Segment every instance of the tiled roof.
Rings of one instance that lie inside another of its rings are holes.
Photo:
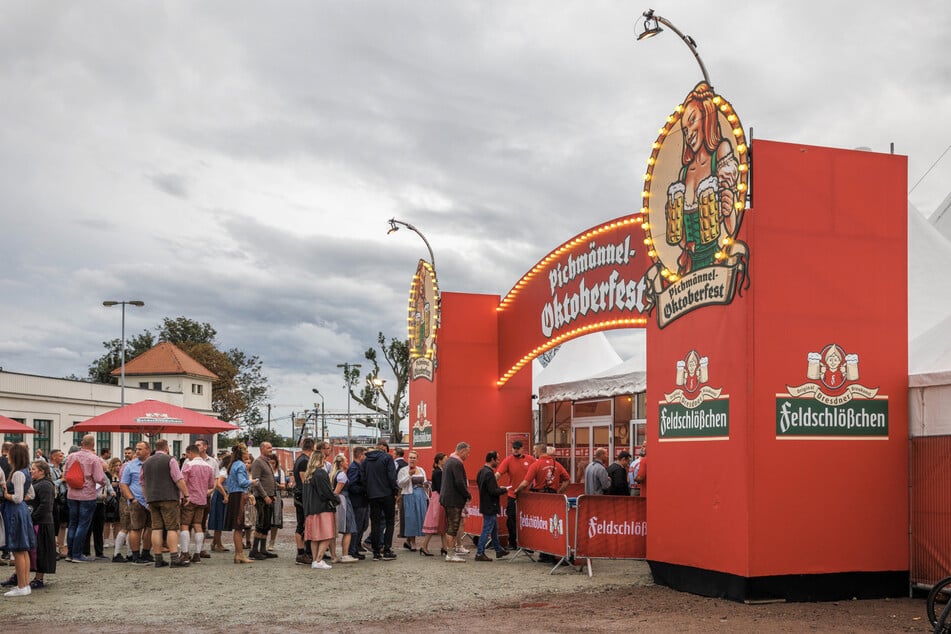
[[[188,375],[206,377],[215,380],[217,376],[172,343],[162,342],[140,355],[125,363],[125,375]],[[121,374],[121,368],[116,368],[110,374],[117,377]]]

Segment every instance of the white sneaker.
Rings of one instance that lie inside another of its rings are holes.
[[[458,563],[462,562],[462,563],[466,562],[466,559],[455,554],[446,556],[446,561],[452,563]]]
[[[465,555],[470,553],[471,552],[467,549],[463,547],[456,547],[455,552],[458,555]]]
[[[311,568],[314,569],[329,570],[333,567],[322,560],[315,561],[311,564]]]
[[[22,587],[18,587],[5,593],[4,596],[9,597],[26,596],[31,594],[31,587],[29,585]]]
[[[341,563],[353,563],[359,561],[358,559],[348,554],[343,556],[342,556],[339,561]]]

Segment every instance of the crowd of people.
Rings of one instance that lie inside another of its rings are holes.
[[[464,464],[472,451],[466,442],[459,443],[451,454],[437,453],[428,477],[415,451],[393,450],[382,439],[374,448],[354,447],[352,463],[344,454],[333,456],[330,443],[305,437],[290,475],[284,472],[270,443],[263,442],[255,459],[243,443],[216,457],[208,455],[209,444],[202,439],[187,447],[181,461],[170,455],[166,439],[125,448],[123,459],[95,451],[95,435],[89,434],[66,454],[54,449],[47,458],[38,451],[31,463],[25,443],[4,443],[0,467],[2,560],[14,565],[14,573],[1,585],[12,588],[4,596],[24,596],[45,587],[45,574],[55,574],[58,560],[81,564],[105,559],[106,537],[114,538],[112,562],[183,569],[215,554],[232,552],[235,565],[276,559],[275,540],[283,524],[283,492],[291,489],[296,517],[296,564],[321,570],[365,560],[394,561],[394,536],[403,539],[402,548],[421,557],[435,557],[430,540],[439,537],[439,553],[448,563],[464,563],[470,551],[463,546],[466,507],[472,500]],[[535,445],[533,455],[524,454],[522,441],[514,441],[511,454],[501,460],[497,451],[488,452],[477,477],[482,530],[476,545],[475,561],[492,561],[485,552],[490,546],[501,560],[519,545],[515,501],[521,490],[563,493],[569,482],[568,473],[543,444]],[[632,455],[622,450],[615,463],[607,467],[607,450],[599,450],[584,474],[587,494],[628,494],[631,486],[646,486],[646,460],[641,449],[640,470],[631,468]],[[507,547],[499,540],[498,521],[502,496],[507,496]]]

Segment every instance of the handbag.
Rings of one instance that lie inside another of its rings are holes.
[[[104,522],[119,522],[119,502],[118,497],[113,496],[106,499],[104,503]]]

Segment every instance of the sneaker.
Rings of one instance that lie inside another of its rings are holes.
[[[43,580],[41,580],[35,579],[31,581],[29,585],[31,589],[40,589],[45,588],[45,585]]]
[[[95,563],[96,559],[82,555],[77,557],[73,557],[70,561],[73,563]]]
[[[268,558],[264,553],[253,551],[248,554],[248,558],[252,560],[264,560]]]
[[[201,558],[200,553],[194,553],[191,557],[190,561],[192,564],[196,564],[201,562]]]
[[[331,565],[322,560],[312,562],[311,567],[313,569],[328,570],[333,569]]]
[[[112,562],[115,563],[125,563],[130,560],[128,560],[120,553],[113,555]]]
[[[171,567],[179,568],[184,567],[188,567],[190,564],[190,558],[186,557],[180,557],[172,560],[170,564]]]
[[[455,554],[447,555],[445,561],[452,563],[462,563],[466,562],[466,559]]]
[[[496,554],[496,559],[504,559],[508,557],[511,553],[512,552],[505,550],[507,551],[497,551]]]
[[[151,563],[155,562],[153,557],[150,553],[146,552],[146,553],[140,555],[140,559],[147,563]]]
[[[9,597],[26,596],[31,594],[31,587],[28,585],[21,588],[18,587],[5,593],[4,592],[4,596]]]
[[[388,551],[384,551],[382,555],[382,559],[386,561],[391,561],[397,559],[397,555],[392,551],[390,550],[386,550]]]
[[[6,581],[0,582],[0,587],[13,587],[17,585],[17,576],[14,572],[14,574],[10,576]]]
[[[311,555],[303,554],[298,554],[295,559],[295,565],[309,565],[313,564]]]
[[[198,553],[200,559],[210,559],[211,557],[210,553],[206,551],[200,551],[202,552]],[[193,563],[197,563],[194,561],[194,557],[193,559]]]
[[[169,562],[165,561],[163,556],[161,554],[154,559],[154,568],[161,568],[169,566]]]
[[[259,554],[265,555],[263,556],[267,559],[273,558],[277,558],[280,556],[276,553],[275,553],[267,551],[263,551]]]
[[[374,552],[372,556],[372,560],[375,561],[381,561],[384,559],[383,558],[382,554],[378,552]]]
[[[133,554],[133,555],[129,557],[128,562],[134,565],[147,565],[150,563],[137,554]]]
[[[345,555],[340,558],[340,563],[354,563],[360,560],[355,557],[351,556],[348,554],[349,555]]]
[[[470,551],[469,550],[465,548],[460,546],[461,547],[456,547],[455,552],[458,555],[465,555],[470,553]]]
[[[476,555],[474,559],[476,561],[485,562],[489,562],[493,560],[483,553],[476,554]]]
[[[356,560],[362,561],[366,559],[366,556],[362,553],[360,552],[355,553],[357,554],[352,555]]]

